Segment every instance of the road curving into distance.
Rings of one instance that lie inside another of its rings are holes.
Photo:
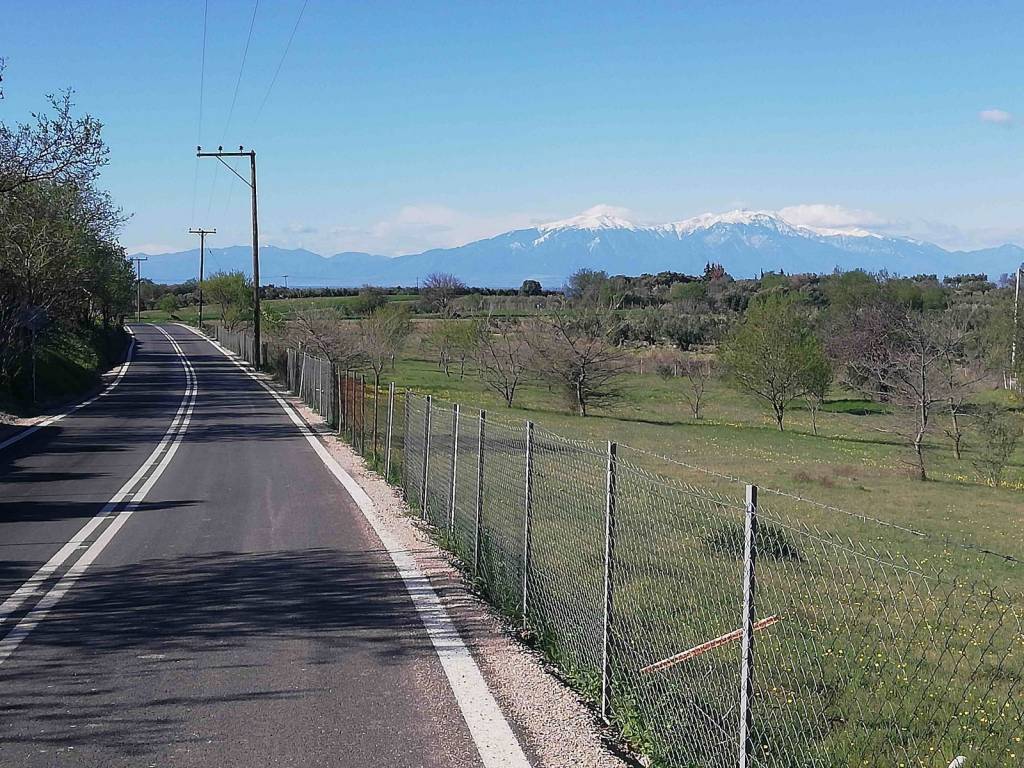
[[[340,469],[329,467],[323,449],[282,400],[207,340],[180,326],[137,325],[135,357],[119,383],[102,397],[0,451],[0,766],[349,766],[526,768],[529,762],[428,583],[378,528],[366,497]]]

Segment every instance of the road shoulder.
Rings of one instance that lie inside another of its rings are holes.
[[[419,568],[430,581],[484,676],[487,683],[527,752],[534,768],[622,768],[630,764],[611,752],[594,713],[577,694],[553,677],[540,655],[518,641],[505,621],[485,602],[476,595],[449,555],[434,543],[427,528],[409,513],[409,509],[396,490],[390,486],[344,443],[331,434],[318,415],[298,400],[274,386],[318,436],[331,455],[371,499],[385,528],[414,558]]]

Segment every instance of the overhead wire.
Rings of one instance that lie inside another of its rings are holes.
[[[304,0],[292,29],[285,48],[276,68],[270,83],[258,109],[254,121],[258,121],[276,83],[286,58],[288,54],[305,11],[309,0]]]
[[[230,127],[233,116],[249,50],[251,44],[255,21],[259,6],[259,0],[255,0],[242,58],[225,126],[220,144],[223,145]],[[219,174],[215,172],[207,209],[207,217],[210,213]]]
[[[284,65],[309,2],[309,0],[303,0],[285,46],[266,91],[258,108],[253,122],[258,123]],[[224,212],[225,217],[230,206],[234,188],[230,187],[225,205]]]
[[[204,4],[200,83],[197,134],[197,146],[201,146],[204,97],[206,45],[207,41],[207,28],[209,0],[205,0]],[[195,161],[192,201],[190,219],[190,226],[194,226],[198,191],[198,182],[200,159],[197,154]]]

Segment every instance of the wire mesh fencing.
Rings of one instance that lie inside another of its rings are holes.
[[[860,542],[759,502],[756,487],[746,487],[747,498],[723,494],[651,471],[614,445],[568,439],[533,424],[386,387],[292,349],[283,364],[285,383],[399,488],[409,504],[437,533],[489,600],[525,630],[560,671],[651,765],[675,768],[830,768],[834,767],[945,768],[960,755],[966,768],[1007,768],[1024,764],[1024,640],[1019,593],[984,582],[967,557],[942,571],[871,544],[903,533],[880,525]],[[875,524],[865,515],[858,530]]]

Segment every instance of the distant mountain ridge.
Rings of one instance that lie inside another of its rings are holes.
[[[763,271],[810,272],[820,273],[860,268],[906,275],[925,273],[942,275],[983,272],[994,278],[1024,261],[1024,248],[1014,244],[972,251],[950,251],[924,241],[885,235],[859,228],[821,228],[792,223],[773,212],[737,210],[721,214],[706,214],[681,221],[655,225],[639,225],[597,208],[580,216],[501,234],[460,246],[395,257],[345,251],[326,258],[307,250],[261,246],[261,283],[297,286],[415,285],[431,272],[451,272],[470,285],[485,287],[518,287],[524,279],[537,279],[547,288],[559,288],[570,274],[581,268],[601,269],[613,274],[655,273],[668,270],[699,275],[707,262],[719,262],[735,277],[752,277]],[[150,256],[143,269],[144,276],[159,282],[177,283],[197,276],[198,249]],[[222,270],[251,271],[251,247],[245,246],[207,249],[206,274]]]

